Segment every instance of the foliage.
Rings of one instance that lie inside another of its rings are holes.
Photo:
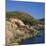
[[[14,12],[6,12],[6,19],[13,18],[17,18],[23,21],[25,23],[23,24],[30,25],[35,25],[39,23],[41,23],[41,24],[43,23],[35,19],[30,15],[26,13],[22,12],[16,12],[18,11]]]

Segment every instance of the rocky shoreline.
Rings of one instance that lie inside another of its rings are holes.
[[[22,40],[34,37],[38,34],[39,34],[40,31],[37,30],[31,26],[29,29],[21,20],[13,18],[8,19],[10,20],[6,20],[6,29],[5,27],[6,31],[6,46],[12,46],[19,45],[22,41]]]

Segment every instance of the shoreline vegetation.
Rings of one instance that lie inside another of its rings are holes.
[[[32,39],[32,37],[35,37],[40,35],[40,31],[37,31],[42,29],[43,31],[44,27],[44,21],[38,20],[37,20],[30,15],[26,13],[22,12],[6,12],[6,29],[5,27],[6,31],[6,46],[10,46],[21,45],[21,42],[26,39]]]

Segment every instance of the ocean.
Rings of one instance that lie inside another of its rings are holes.
[[[41,44],[45,43],[45,31],[43,30],[39,30],[41,35],[34,37],[31,39],[27,39],[22,42],[22,45],[29,44],[38,44],[43,43]]]

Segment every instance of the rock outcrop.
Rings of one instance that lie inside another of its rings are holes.
[[[13,46],[18,45],[22,42],[21,41],[27,38],[36,36],[36,35],[40,32],[32,28],[27,28],[27,27],[21,20],[13,18],[10,18],[9,21],[7,19],[6,23],[6,29],[5,27],[6,31],[6,46]]]

